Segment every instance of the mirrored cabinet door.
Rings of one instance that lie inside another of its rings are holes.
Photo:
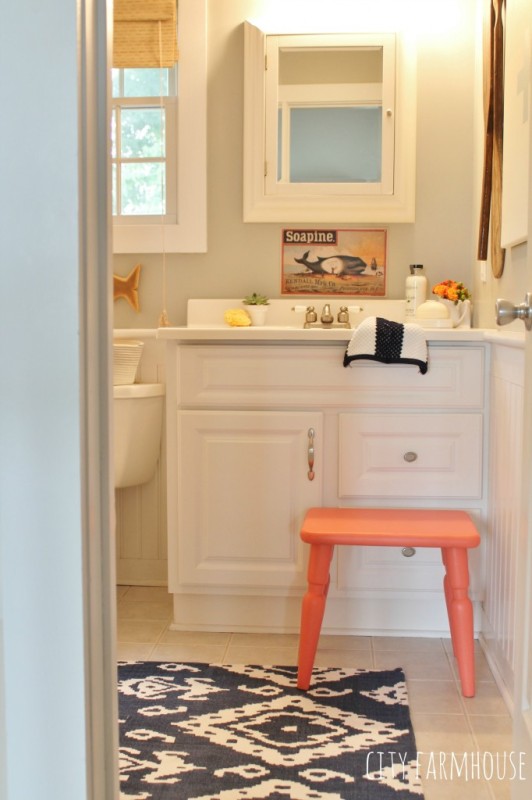
[[[266,36],[265,104],[266,150],[266,194],[301,194],[301,190],[316,194],[380,194],[393,192],[393,162],[395,119],[395,35],[389,34],[385,36],[365,35],[341,36],[342,44],[338,45],[338,37],[333,35]]]
[[[244,203],[244,221],[348,221],[353,222],[412,221],[414,214],[415,95],[414,58],[403,58],[405,49],[396,34],[295,34],[267,35],[251,24],[245,23]]]

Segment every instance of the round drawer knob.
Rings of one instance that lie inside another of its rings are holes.
[[[401,552],[403,556],[408,558],[414,556],[416,552],[416,549],[412,547],[404,547]]]
[[[409,451],[404,454],[404,459],[405,461],[410,463],[416,461],[418,457],[417,453],[416,453],[412,451]]]

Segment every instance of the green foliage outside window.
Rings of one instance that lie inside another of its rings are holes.
[[[111,135],[113,166],[113,214],[119,213],[124,216],[143,215],[160,215],[165,213],[166,203],[166,154],[165,109],[160,100],[160,96],[169,96],[170,70],[148,69],[112,69],[113,112]],[[133,101],[139,97],[139,105]]]

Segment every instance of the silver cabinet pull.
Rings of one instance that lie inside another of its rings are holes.
[[[405,461],[410,463],[416,461],[418,457],[417,453],[412,451],[409,451],[405,453],[403,457]]]
[[[416,549],[412,547],[403,547],[401,551],[403,556],[406,557],[411,557],[415,555],[416,551]]]
[[[314,465],[314,453],[315,455],[314,444],[315,431],[312,427],[308,429],[308,449],[307,453],[308,457],[308,465],[309,469],[307,474],[309,482],[313,480],[315,476],[313,469]]]

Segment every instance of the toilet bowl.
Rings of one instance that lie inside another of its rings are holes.
[[[124,488],[148,482],[154,475],[160,452],[165,385],[159,383],[139,384],[113,386],[115,488]]]

